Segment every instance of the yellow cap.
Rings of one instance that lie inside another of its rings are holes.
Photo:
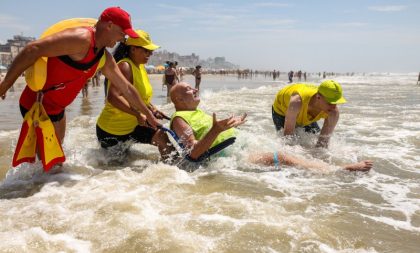
[[[135,32],[137,33],[139,37],[137,38],[133,38],[129,37],[125,43],[126,45],[139,46],[145,48],[149,50],[154,50],[159,48],[161,47],[157,45],[152,42],[148,33],[142,30],[136,30]]]
[[[318,92],[325,98],[328,103],[333,104],[340,104],[345,103],[347,102],[343,95],[342,89],[341,85],[337,82],[333,80],[326,80],[320,84],[318,88]]]

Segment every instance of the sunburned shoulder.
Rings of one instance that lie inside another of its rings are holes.
[[[59,36],[62,36],[61,40],[65,42],[62,44],[64,44],[70,47],[79,47],[79,50],[83,52],[89,48],[91,43],[92,37],[91,31],[88,28],[84,27],[77,27],[75,28],[70,28],[60,32]]]
[[[92,39],[92,33],[88,28],[84,27],[79,27],[75,28],[71,28],[64,31],[62,32],[65,32],[66,36],[75,40],[77,40],[80,42],[86,43],[90,44],[90,43]]]
[[[66,29],[62,31],[58,32],[46,37],[32,42],[27,45],[26,48],[29,52],[33,52],[38,55],[44,56],[51,57],[62,55],[67,55],[72,56],[72,60],[78,60],[83,58],[86,54],[90,46],[91,41],[92,37],[89,30],[87,28],[80,27],[74,28]]]
[[[70,39],[89,40],[90,42],[91,36],[91,31],[86,27],[76,27],[72,28],[69,28],[59,32],[53,34],[45,38],[63,38]]]

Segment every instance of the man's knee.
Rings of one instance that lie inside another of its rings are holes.
[[[168,145],[170,142],[167,135],[162,130],[158,130],[154,135],[152,138],[152,144],[158,146]]]

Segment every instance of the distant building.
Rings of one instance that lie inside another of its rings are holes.
[[[2,65],[8,67],[11,63],[13,60],[24,47],[30,42],[35,40],[36,39],[32,37],[28,37],[20,35],[16,35],[11,39],[7,40],[7,44],[0,44],[0,65]]]
[[[159,50],[154,52],[152,56],[149,60],[148,64],[156,66],[165,64],[166,61],[170,61],[172,62],[177,61],[179,67],[193,68],[198,65],[204,66],[202,68],[219,69],[236,69],[240,66],[238,66],[226,61],[225,57],[220,57],[210,58],[206,60],[200,60],[200,57],[194,53],[190,55],[180,55],[176,53],[169,52],[165,50],[161,51]]]
[[[226,57],[215,57],[214,60],[215,64],[219,64],[222,65],[226,63],[225,58]]]
[[[11,53],[9,52],[1,52],[0,50],[0,66],[8,67],[10,64],[12,60],[11,55]]]
[[[215,57],[214,59],[210,58],[203,62],[200,64],[206,68],[215,69],[236,69],[240,67],[225,60],[225,57]]]
[[[179,58],[179,64],[181,64],[181,66],[190,67],[195,67],[199,62],[199,56],[198,56],[193,53],[191,54],[193,55],[181,56]]]

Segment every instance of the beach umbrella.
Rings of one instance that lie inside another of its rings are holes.
[[[2,65],[0,65],[0,70],[7,70],[7,67],[6,67]]]
[[[157,71],[158,70],[165,70],[165,67],[163,65],[159,65],[155,67]]]

